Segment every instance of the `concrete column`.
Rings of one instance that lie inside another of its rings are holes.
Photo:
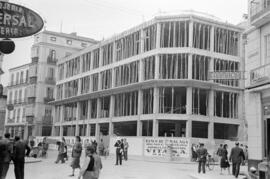
[[[143,91],[140,89],[138,92],[138,110],[137,108],[138,112],[137,110],[138,115],[141,115],[143,112]]]
[[[145,36],[143,28],[140,32],[141,36],[140,45],[140,53],[143,53],[144,51],[144,44]]]
[[[192,65],[192,54],[188,54],[188,80],[192,80],[192,70],[193,72]]]
[[[97,118],[100,118],[101,116],[101,98],[97,98]]]
[[[142,136],[142,122],[139,120],[137,120],[137,134],[138,138],[140,136]]]
[[[109,116],[110,118],[114,117],[114,113],[115,103],[115,97],[116,96],[112,95],[110,97],[110,107]]]
[[[161,24],[159,23],[157,23],[157,27],[156,40],[156,47],[157,49],[160,48],[160,44],[161,32]]]
[[[109,134],[111,137],[114,133],[114,130],[113,132],[114,128],[113,123],[111,120],[109,123]]]
[[[191,115],[192,113],[192,87],[187,87],[186,94],[186,113],[187,115]]]
[[[191,18],[191,21],[189,23],[189,47],[191,48],[193,45],[193,21]]]
[[[90,131],[91,129],[90,124],[85,124],[87,125],[86,130],[86,136],[90,136]]]
[[[102,90],[102,82],[101,73],[98,73],[98,91]]]
[[[78,120],[79,122],[81,115],[80,117],[81,106],[80,102],[77,102],[76,117],[75,132],[75,136],[78,136],[79,134],[79,129]]]
[[[91,53],[91,57],[90,66],[90,70],[94,69],[93,68],[93,64],[94,56],[94,50],[92,50]]]
[[[95,137],[97,141],[99,139],[100,131],[100,127],[99,123],[96,123],[96,124],[95,128],[96,126],[95,131]]]
[[[211,74],[214,72],[214,58],[213,57],[211,58],[210,59],[208,67],[208,73]],[[211,76],[208,75],[208,81],[210,82],[214,82],[214,80],[211,80]]]
[[[103,55],[103,50],[100,46],[99,50],[100,48],[99,53],[100,51],[99,56],[99,67],[103,66],[102,65]]]
[[[88,111],[87,116],[88,114],[87,119],[91,119],[91,100],[88,100]]]
[[[113,57],[112,62],[113,64],[116,60],[116,44],[117,43],[113,42]]]
[[[158,137],[158,135],[159,123],[157,119],[153,119],[153,124],[152,133],[153,137]]]
[[[238,119],[244,120],[242,119],[244,119],[244,104],[245,106],[244,101],[244,94],[243,93],[245,92],[240,91],[238,95]]]
[[[188,138],[192,137],[192,120],[190,119],[189,118],[186,122],[186,137]]]
[[[211,89],[209,92],[208,101],[208,113],[211,121],[212,119],[213,121],[212,117],[214,116],[214,110],[215,106],[214,105],[214,90]]]
[[[214,123],[213,122],[209,122],[208,127],[208,139],[213,140],[214,138]]]
[[[210,33],[210,51],[213,52],[214,50],[214,26],[211,26]]]
[[[143,60],[142,58],[139,62],[139,82],[143,82],[145,77],[144,76],[144,65]]]
[[[77,95],[83,94],[81,92],[81,89],[82,79],[78,79],[78,90]]]
[[[63,125],[61,125],[60,127],[59,125],[60,131],[59,132],[59,136],[62,137],[63,135]]]
[[[159,88],[157,87],[154,88],[154,92],[153,107],[153,112],[154,114],[158,114],[159,112]]]
[[[75,127],[75,136],[79,136],[79,131],[80,129],[78,124],[76,124]]]
[[[115,70],[116,69],[112,68],[112,88],[116,87],[115,86]]]
[[[161,56],[157,55],[155,57],[155,71],[154,75],[155,73],[154,79],[159,79],[159,68],[160,64],[159,57]]]

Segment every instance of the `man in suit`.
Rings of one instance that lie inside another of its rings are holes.
[[[120,140],[117,140],[117,141],[114,146],[115,148],[116,146],[116,164],[114,165],[118,165],[118,160],[121,166],[122,164],[122,157],[124,145],[123,144]]]
[[[12,158],[13,150],[13,144],[11,140],[10,139],[10,135],[11,134],[7,133],[3,136],[6,137],[0,141],[0,179],[5,179],[8,171],[10,162]]]
[[[14,163],[14,167],[15,175],[16,179],[24,179],[24,171],[25,157],[26,153],[28,153],[30,149],[30,148],[26,143],[26,142],[21,141],[19,136],[15,136],[14,153],[14,157],[13,159]]]
[[[201,171],[201,168],[204,174],[205,172],[205,170],[206,158],[208,154],[207,150],[208,149],[204,148],[204,144],[202,143],[200,143],[200,147],[201,148],[197,149],[198,165],[198,173],[202,172]]]
[[[230,155],[229,160],[232,161],[232,172],[236,179],[237,178],[238,178],[240,167],[242,160],[245,160],[244,152],[243,151],[239,146],[239,142],[236,142],[235,145],[236,146],[232,148],[231,151]]]

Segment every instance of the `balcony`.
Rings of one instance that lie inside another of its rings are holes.
[[[43,116],[42,119],[42,124],[45,125],[52,125],[53,121],[53,117],[51,116]]]
[[[34,76],[29,78],[29,83],[32,84],[36,84],[37,82],[37,76]]]
[[[44,103],[47,103],[55,100],[53,97],[44,97]]]
[[[259,67],[250,71],[250,86],[252,87],[259,86],[270,83],[270,64],[266,64],[266,65]]]
[[[26,107],[26,110],[25,114],[26,118],[30,116],[34,116],[34,114],[35,106],[33,105],[29,105]]]
[[[52,65],[56,65],[57,61],[57,59],[55,58],[53,58],[49,56],[47,58],[47,63]]]
[[[28,83],[28,79],[24,78],[26,79],[22,79],[19,81],[13,81],[9,83],[8,84],[9,88],[11,86],[13,86],[19,85],[26,84]]]
[[[26,123],[27,121],[28,125],[32,125],[34,122],[34,116],[27,116],[26,119]]]
[[[269,22],[270,22],[270,1],[268,0],[252,0],[250,6],[250,17],[251,25],[253,25],[257,27],[259,27]]]
[[[39,57],[35,56],[37,57],[32,57],[32,63],[35,64],[33,63],[38,63],[39,59]]]
[[[46,77],[45,79],[45,83],[53,85],[57,84],[56,83],[56,82],[55,78],[51,77]]]

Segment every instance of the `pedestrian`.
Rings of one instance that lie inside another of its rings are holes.
[[[62,137],[62,141],[64,148],[64,153],[61,155],[63,155],[63,159],[67,161],[68,159],[68,153],[67,155],[68,150],[66,141],[64,137]]]
[[[245,161],[244,163],[245,165],[248,161],[248,146],[246,144],[243,151],[244,151]]]
[[[228,147],[226,143],[225,145],[224,143],[223,148],[220,152],[221,154],[220,166],[221,170],[220,174],[222,175],[222,169],[226,170],[227,167],[228,169],[228,174],[230,174],[230,166],[228,158],[228,154],[227,147]]]
[[[224,144],[220,144],[220,145],[216,153],[218,157],[218,161],[220,162],[222,157],[223,145]]]
[[[13,154],[13,145],[11,140],[10,139],[10,133],[6,133],[4,136],[4,140],[3,138],[0,142],[0,177],[1,179],[5,179],[8,171],[10,162]]]
[[[98,147],[99,155],[102,156],[104,155],[104,147],[105,149],[104,145],[103,140],[102,138],[100,142],[98,145]]]
[[[80,159],[82,151],[82,149],[81,138],[78,136],[76,136],[76,140],[74,146],[73,144],[72,153],[72,160],[71,164],[72,170],[72,174],[69,176],[74,176],[75,169],[80,168],[78,169],[82,168],[80,166]]]
[[[14,151],[13,159],[14,163],[14,170],[16,179],[24,179],[24,170],[25,158],[26,152],[27,154],[30,150],[30,148],[25,141],[21,141],[19,136],[15,136]]]
[[[197,151],[196,146],[195,144],[192,144],[191,150],[192,152],[192,156],[191,161],[196,161],[197,157],[196,149]]]
[[[84,143],[84,145],[85,157],[87,155],[86,151],[87,147],[92,145],[89,141],[89,139],[86,139]]]
[[[232,160],[232,174],[236,177],[234,178],[238,178],[239,173],[240,169],[240,167],[242,160],[245,160],[244,152],[243,151],[239,146],[239,142],[236,142],[235,145],[236,146],[231,149],[230,157],[229,158],[231,162]]]
[[[128,158],[128,151],[129,145],[126,138],[124,138],[124,143],[123,141],[124,149],[124,158],[127,162]]]
[[[96,153],[97,151],[97,143],[95,139],[93,142],[92,140],[92,144],[95,150]]]
[[[66,148],[64,141],[63,143],[63,139],[62,137],[62,141],[58,141],[56,144],[58,145],[58,153],[57,160],[54,162],[57,163],[60,161],[62,162],[60,163],[65,163],[64,157],[65,151],[65,146]]]
[[[204,148],[204,144],[202,143],[200,143],[200,145],[199,149],[197,149],[198,165],[198,173],[200,173],[202,168],[202,172],[204,173],[205,173],[205,170],[206,158],[208,154],[207,150],[208,149]]]
[[[98,179],[99,177],[100,171],[102,168],[102,163],[101,158],[97,155],[93,146],[87,146],[86,151],[87,156],[86,157],[83,165],[80,171],[78,178],[79,179],[82,177],[84,178],[82,179]]]
[[[121,166],[122,164],[122,159],[123,147],[123,143],[118,139],[114,146],[115,148],[116,146],[116,164],[114,165],[118,165],[118,162]]]
[[[49,147],[49,145],[47,141],[47,138],[45,137],[44,136],[42,144],[42,148],[41,151],[42,149],[41,157],[42,157],[46,158],[47,156],[47,151]]]

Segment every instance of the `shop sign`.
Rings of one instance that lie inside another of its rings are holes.
[[[23,37],[30,36],[38,32],[42,29],[44,24],[42,18],[35,12],[25,7],[15,4],[7,2],[0,1],[0,38],[18,38]]]
[[[190,157],[189,152],[190,154],[190,150],[189,143],[190,143],[189,139],[183,138],[145,138],[144,145],[144,155],[146,156],[159,157],[163,157],[170,156],[173,158],[188,158]]]

